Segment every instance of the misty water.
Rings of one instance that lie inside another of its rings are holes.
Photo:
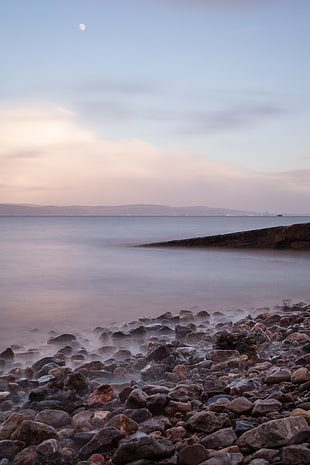
[[[33,330],[38,329],[40,334],[52,330],[61,331],[91,329],[98,325],[104,326],[114,321],[119,323],[136,319],[144,315],[158,315],[165,311],[177,312],[181,309],[206,309],[211,312],[232,310],[249,311],[254,308],[281,304],[284,299],[309,302],[310,252],[298,251],[280,251],[148,248],[134,247],[140,244],[157,241],[225,233],[281,225],[308,222],[310,217],[0,217],[0,255],[1,259],[0,278],[1,302],[0,346],[23,341],[37,334]]]

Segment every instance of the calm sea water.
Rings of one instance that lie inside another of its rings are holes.
[[[32,329],[49,330],[76,330],[135,319],[143,315],[155,315],[168,310],[173,312],[194,307],[211,311],[237,309],[248,309],[260,306],[280,304],[283,299],[310,301],[310,252],[274,251],[208,250],[138,248],[133,246],[141,243],[223,233],[309,221],[309,217],[0,217],[0,282],[1,302],[0,346],[17,341]]]

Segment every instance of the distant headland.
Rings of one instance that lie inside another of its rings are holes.
[[[45,205],[21,204],[6,204],[2,203],[0,206],[0,216],[284,216],[275,213],[248,211],[223,208],[214,208],[206,206],[182,206],[178,207],[165,205],[147,204],[136,204],[109,206],[94,206],[72,205],[65,206]],[[287,216],[296,216],[288,213]]]

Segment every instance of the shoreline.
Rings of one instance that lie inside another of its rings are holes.
[[[72,333],[52,334],[44,345],[28,349],[13,345],[0,353],[0,465],[54,464],[69,465],[105,464],[226,465],[254,465],[310,463],[310,304],[285,302],[274,309],[263,307],[239,318],[235,311],[230,313],[182,310],[175,314],[167,312],[157,317],[142,317],[134,321],[111,327],[96,327],[89,338]],[[276,427],[278,436],[271,436]]]

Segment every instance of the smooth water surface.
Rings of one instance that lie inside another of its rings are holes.
[[[235,309],[247,309],[260,306],[280,304],[285,299],[310,301],[310,252],[238,250],[143,248],[134,245],[157,241],[225,233],[309,221],[309,217],[0,217],[0,253],[1,261],[0,274],[1,310],[0,345],[16,340],[31,329],[77,330],[117,322],[129,321],[144,315],[155,315],[168,310],[173,312],[194,307],[211,311]]]

